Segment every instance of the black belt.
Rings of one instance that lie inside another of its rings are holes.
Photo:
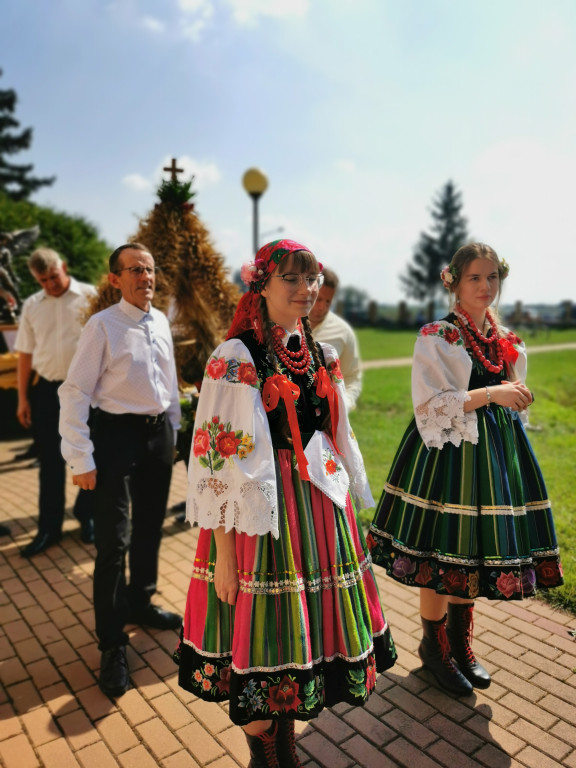
[[[111,421],[127,423],[154,425],[164,424],[166,418],[166,413],[164,412],[155,415],[147,414],[130,414],[132,413],[116,414],[110,413],[97,408],[95,412],[97,418],[106,421]]]

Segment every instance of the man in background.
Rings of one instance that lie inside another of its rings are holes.
[[[62,452],[73,473],[73,483],[94,494],[96,555],[94,575],[95,628],[102,656],[99,683],[101,690],[109,696],[120,696],[128,689],[130,682],[125,647],[129,641],[123,626],[131,623],[163,629],[179,629],[183,620],[177,615],[150,603],[157,586],[159,552],[173,466],[175,437],[180,421],[179,393],[170,326],[165,315],[151,306],[155,285],[155,265],[153,257],[144,245],[132,243],[118,247],[109,258],[109,283],[121,292],[121,301],[93,315],[84,328],[66,380],[60,389]],[[130,565],[130,583],[126,579],[126,554]],[[94,409],[90,427],[87,420],[91,403]]]
[[[337,275],[325,266],[322,271],[324,276],[324,281],[321,287],[316,301],[308,316],[315,340],[331,344],[337,351],[340,362],[340,366],[345,385],[345,400],[349,411],[354,409],[362,387],[362,377],[358,344],[354,331],[346,321],[330,310],[339,282]]]
[[[18,396],[17,417],[23,427],[33,429],[39,464],[39,511],[38,532],[34,538],[22,551],[22,556],[30,558],[61,540],[65,506],[65,487],[66,467],[60,451],[58,388],[65,379],[81,333],[81,317],[89,300],[96,292],[93,286],[79,282],[68,274],[66,265],[56,251],[48,248],[39,248],[33,252],[28,261],[30,272],[42,289],[28,298],[23,305],[14,349],[18,352]],[[92,500],[88,493],[80,490],[73,511],[81,526],[81,539],[87,543],[93,542],[93,523]],[[38,381],[32,385],[32,371],[38,373]]]

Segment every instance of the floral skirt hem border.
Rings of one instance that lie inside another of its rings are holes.
[[[245,725],[251,721],[281,718],[309,720],[318,716],[324,707],[330,707],[342,702],[358,706],[363,706],[376,686],[376,674],[392,667],[397,656],[390,632],[388,629],[384,634],[373,638],[373,650],[364,660],[351,662],[336,658],[329,662],[321,662],[308,669],[287,668],[271,672],[253,672],[243,675],[236,673],[231,666],[231,656],[215,658],[204,656],[187,644],[181,644],[176,660],[179,664],[179,685],[203,700],[217,702],[230,700],[229,712],[232,722],[238,725]]]

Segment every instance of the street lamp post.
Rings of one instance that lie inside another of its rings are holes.
[[[242,180],[244,188],[253,200],[253,243],[254,253],[258,252],[259,244],[258,207],[258,202],[260,197],[266,190],[268,186],[268,180],[266,175],[258,168],[250,168],[244,174]]]

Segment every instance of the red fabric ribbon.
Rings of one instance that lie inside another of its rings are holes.
[[[307,468],[308,462],[304,453],[296,411],[295,402],[298,398],[301,389],[284,375],[274,374],[266,379],[262,392],[263,404],[267,412],[274,410],[278,405],[280,398],[284,401],[298,466],[302,480],[310,480]]]
[[[326,368],[322,365],[315,374],[316,394],[321,398],[327,398],[331,418],[332,436],[333,445],[335,450],[338,454],[343,455],[342,451],[338,447],[336,438],[339,419],[339,406],[338,395],[331,378]]]

